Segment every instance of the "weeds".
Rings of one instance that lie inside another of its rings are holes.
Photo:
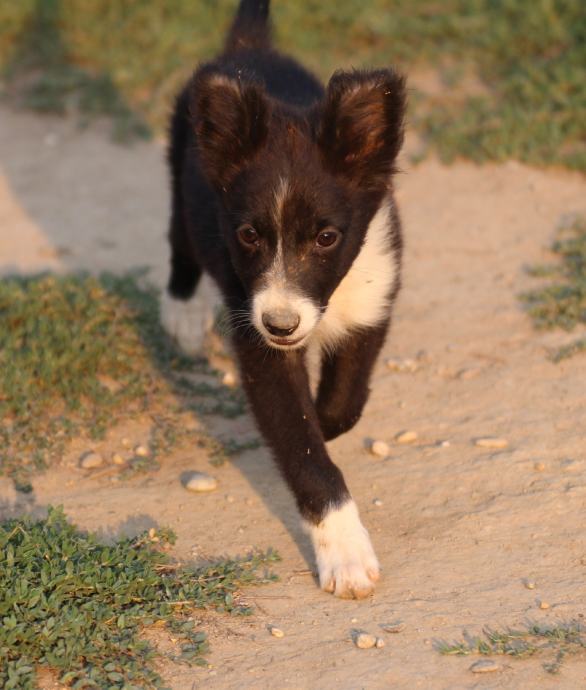
[[[189,358],[179,352],[160,326],[157,293],[153,290],[139,285],[140,275],[117,277],[106,274],[99,278],[80,276],[48,276],[0,279],[0,471],[13,477],[20,486],[26,486],[28,473],[58,460],[73,437],[101,438],[115,423],[148,413],[150,420],[149,458],[134,461],[125,468],[126,476],[156,468],[156,461],[182,442],[203,443],[215,463],[245,448],[238,446],[227,448],[204,432],[184,425],[181,414],[194,410],[232,417],[244,412],[243,392],[211,384],[187,385],[185,371],[188,367],[212,380],[218,378],[204,360]]]
[[[58,673],[60,682],[74,688],[95,687],[130,690],[164,687],[153,663],[162,656],[177,662],[202,665],[207,647],[205,633],[197,630],[191,616],[195,609],[212,609],[233,614],[249,614],[251,610],[239,603],[239,591],[242,586],[263,584],[277,579],[270,573],[258,574],[259,570],[278,560],[278,555],[271,551],[243,558],[224,560],[198,568],[177,567],[166,553],[175,539],[170,530],[152,530],[134,539],[122,539],[109,546],[99,543],[95,536],[81,532],[68,523],[61,509],[50,509],[46,519],[34,522],[29,518],[10,520],[0,524],[0,675],[0,686],[6,690],[27,690],[35,688],[36,667],[47,667]],[[143,630],[163,626],[181,644],[179,653],[164,655],[142,637]]]
[[[586,325],[586,218],[575,218],[561,227],[558,238],[550,248],[561,259],[560,263],[530,267],[529,272],[533,277],[545,278],[551,281],[544,287],[535,289],[521,295],[521,299],[527,306],[527,310],[537,328],[550,330],[557,327],[570,332],[577,327]],[[577,353],[586,351],[586,338],[582,338],[551,353],[553,361],[558,362]]]
[[[272,10],[278,46],[300,58],[326,80],[335,68],[397,64],[405,70],[433,70],[440,78],[440,87],[413,95],[410,121],[426,139],[426,147],[449,161],[460,155],[476,161],[514,159],[540,165],[559,164],[586,171],[586,39],[586,19],[580,3],[570,0],[413,0],[348,0],[342,6],[304,0],[294,3],[274,2]],[[172,98],[197,63],[212,56],[219,49],[236,4],[234,0],[200,3],[177,0],[171,12],[164,2],[118,3],[96,0],[81,3],[70,0],[24,0],[20,3],[5,3],[0,10],[0,25],[7,28],[0,42],[0,61],[19,66],[27,55],[37,55],[36,64],[44,65],[40,56],[54,53],[68,56],[65,65],[84,66],[85,72],[100,75],[159,131],[165,127]],[[48,80],[37,95],[36,102],[52,102],[63,89]],[[103,95],[94,83],[97,104],[114,103],[115,98],[108,85]]]
[[[443,655],[463,655],[478,654],[486,656],[499,655],[520,658],[546,655],[550,658],[542,664],[547,672],[554,674],[559,671],[564,660],[567,656],[586,653],[586,628],[581,621],[574,620],[567,623],[547,625],[532,623],[521,629],[510,629],[500,630],[485,628],[482,637],[472,638],[468,637],[464,640],[451,643],[441,640],[436,642],[435,649]]]
[[[87,125],[91,120],[101,117],[111,118],[113,125],[112,134],[114,139],[121,142],[149,136],[150,130],[142,120],[125,102],[109,75],[102,71],[91,73],[75,64],[61,30],[61,2],[57,0],[36,0],[35,6],[17,39],[13,54],[5,69],[9,83],[19,91],[22,102],[25,106],[37,112],[63,114],[72,107],[80,113],[82,125]]]

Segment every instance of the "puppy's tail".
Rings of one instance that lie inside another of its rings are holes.
[[[271,45],[271,35],[269,19],[269,10],[270,0],[241,0],[237,12],[227,36],[224,51],[229,52],[242,49],[269,49]]]

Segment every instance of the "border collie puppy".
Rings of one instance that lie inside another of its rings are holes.
[[[177,100],[171,125],[170,164],[172,174],[171,271],[162,317],[170,332],[184,343],[194,324],[193,298],[202,274],[207,273],[219,287],[232,322],[231,336],[244,387],[259,428],[294,496],[315,548],[320,587],[342,598],[364,598],[372,592],[379,575],[379,563],[342,473],[332,461],[325,443],[352,428],[360,417],[369,394],[369,377],[387,332],[400,281],[401,231],[391,182],[402,141],[405,100],[405,79],[393,70],[335,72],[325,89],[313,74],[271,47],[268,0],[242,0],[220,57],[199,67]],[[319,381],[313,394],[308,375],[308,359],[319,360]]]

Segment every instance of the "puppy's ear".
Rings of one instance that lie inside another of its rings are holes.
[[[239,79],[216,73],[203,71],[196,75],[191,85],[190,98],[190,112],[197,139],[197,146],[204,171],[211,183],[221,188],[225,188],[254,156],[266,140],[268,128],[269,106],[262,86],[252,83],[242,83]]]
[[[406,99],[404,77],[392,70],[378,70],[374,71],[335,72],[328,85],[322,110],[318,133],[318,141],[326,166],[333,174],[345,176],[352,184],[360,187],[374,189],[386,187],[395,168],[395,160],[403,141],[403,122]]]

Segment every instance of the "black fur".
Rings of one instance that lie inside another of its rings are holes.
[[[283,254],[283,280],[309,298],[325,315],[332,294],[352,265],[363,244],[367,227],[385,196],[392,197],[391,178],[403,136],[404,79],[392,70],[337,72],[325,88],[303,67],[272,49],[268,24],[268,0],[243,0],[220,57],[198,69],[178,99],[171,126],[172,211],[170,233],[172,252],[169,291],[174,298],[187,299],[194,293],[202,271],[208,272],[219,286],[231,313],[250,312],[252,296],[261,288],[280,242]],[[317,524],[329,506],[342,503],[349,495],[343,476],[330,459],[324,442],[350,429],[359,418],[368,396],[370,372],[384,341],[390,319],[390,306],[384,319],[375,326],[354,331],[324,358],[316,402],[312,400],[304,359],[304,348],[276,350],[264,343],[253,326],[234,328],[233,339],[245,388],[256,420],[297,500],[300,512]],[[399,222],[393,205],[388,241],[399,261],[401,242]],[[332,250],[316,245],[316,235],[325,228],[334,228],[341,238]],[[284,178],[288,185],[278,224],[275,219],[275,185]],[[237,229],[249,225],[258,233],[258,242],[243,246]],[[398,289],[398,278],[388,296],[391,305]]]

